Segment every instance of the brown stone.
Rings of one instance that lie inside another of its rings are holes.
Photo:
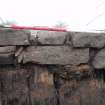
[[[35,105],[56,105],[57,100],[56,99],[56,92],[54,87],[54,83],[53,76],[51,73],[49,73],[47,68],[46,67],[34,66],[34,76],[32,86],[31,92],[31,96],[32,104]]]
[[[60,105],[100,105],[100,101],[101,103],[101,105],[105,105],[105,101],[104,100],[105,96],[104,91],[105,91],[104,86],[104,84],[102,84],[102,81],[98,81],[97,79],[91,79],[87,80],[82,80],[77,82],[74,80],[67,81],[66,79],[66,81],[62,80],[63,81],[61,85],[60,83],[59,94]]]
[[[17,69],[12,67],[8,67],[9,66],[5,67],[1,67],[0,70],[0,83],[1,101],[2,104],[0,105],[8,105],[6,104],[11,105],[28,105],[30,104],[29,95],[29,89],[27,83],[27,71],[23,69]]]

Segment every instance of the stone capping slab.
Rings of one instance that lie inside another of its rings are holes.
[[[31,30],[31,38],[30,39],[35,41],[36,43],[34,44],[38,43],[40,45],[64,45],[66,42],[68,34],[68,32],[64,32],[50,31],[45,31]]]
[[[89,49],[89,47],[96,48],[101,48],[105,46],[105,33],[99,33],[85,32],[72,32],[71,37],[72,35],[72,43],[73,47],[80,47],[80,48],[84,47],[88,47]]]
[[[8,31],[6,28],[5,30],[1,30],[0,33],[0,46],[6,46],[19,45],[29,45],[30,43],[29,42],[29,38],[30,32],[23,30],[12,30],[8,29]]]
[[[68,64],[73,64],[75,65],[83,63],[87,63],[89,59],[89,50],[88,48],[82,49],[74,49],[69,46],[40,46],[34,47],[36,46],[31,46],[27,48],[26,51],[23,52],[24,56],[23,63],[32,62],[36,63],[37,64],[59,64],[63,65]]]

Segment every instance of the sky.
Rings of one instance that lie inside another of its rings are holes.
[[[8,20],[12,21],[16,21],[18,25],[27,26],[47,26],[51,27],[60,22],[61,22],[65,23],[68,27],[68,30],[98,30],[105,29],[105,0],[0,0],[0,16],[3,20],[4,21]]]

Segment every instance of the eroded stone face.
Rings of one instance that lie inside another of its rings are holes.
[[[39,31],[35,30],[37,31],[33,30],[35,31],[31,31],[31,37],[32,35],[34,39],[32,39],[35,41],[36,41],[41,45],[64,45],[66,40],[67,40],[67,38],[68,32],[60,32],[54,31],[56,32],[52,31]],[[37,37],[37,40],[34,40],[36,39]]]
[[[29,41],[28,36],[29,38],[29,33],[23,30],[4,30],[0,31],[0,45],[2,46],[6,46],[11,45],[9,46],[14,45],[29,45]]]
[[[105,97],[105,93],[104,95],[105,88],[103,88],[104,86],[101,87],[101,81],[96,80],[98,79],[95,79],[91,80],[82,80],[79,82],[78,82],[74,80],[66,81],[62,82],[62,83],[59,89],[59,93],[60,105],[100,105],[100,101],[101,103],[101,105],[104,105],[105,103],[104,99]]]
[[[18,67],[16,68],[12,66],[0,66],[0,101],[1,105],[6,105],[7,102],[8,104],[9,105],[56,105],[57,100],[56,97],[56,91],[54,87],[54,85],[53,74],[49,73],[47,67],[34,65],[26,65],[26,66],[22,68]]]
[[[72,34],[72,39],[73,47],[90,47],[97,48],[101,48],[105,46],[105,33],[91,33],[87,32],[89,33],[85,32],[74,32],[74,34]]]
[[[93,63],[94,68],[99,69],[105,69],[105,48],[103,49],[102,49],[99,51],[97,53],[94,58],[92,63]]]
[[[8,67],[4,66],[6,67],[0,67],[0,93],[1,93],[0,97],[1,97],[3,98],[0,98],[1,102],[2,105],[4,105],[2,104],[6,105],[7,102],[8,104],[9,105],[21,105],[30,104],[29,101],[29,92],[28,94],[29,88],[27,84],[27,70],[21,69],[22,68],[18,69],[17,69],[11,66],[6,66]]]
[[[3,46],[5,47],[0,47],[0,64],[14,64],[15,62],[14,54],[16,50],[16,46]]]
[[[56,105],[57,101],[56,96],[56,91],[54,85],[54,81],[53,74],[49,73],[47,68],[42,66],[43,67],[39,66],[34,66],[33,69],[34,67],[33,71],[34,69],[34,76],[32,81],[34,82],[31,84],[30,96],[31,94],[32,104],[35,105],[35,104],[40,105],[40,104],[43,105]]]
[[[32,62],[39,64],[63,64],[61,65],[70,64],[74,64],[87,63],[89,59],[89,51],[88,47],[87,49],[74,49],[68,46],[44,46],[40,47],[28,47],[26,51],[25,53],[24,51],[24,56],[23,63]]]

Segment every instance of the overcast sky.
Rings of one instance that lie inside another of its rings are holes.
[[[92,30],[105,29],[105,0],[0,0],[0,16],[5,20],[12,20],[16,21],[19,25],[23,25],[38,26],[36,25],[45,26],[53,26],[57,23],[61,21],[68,25],[70,30]]]

